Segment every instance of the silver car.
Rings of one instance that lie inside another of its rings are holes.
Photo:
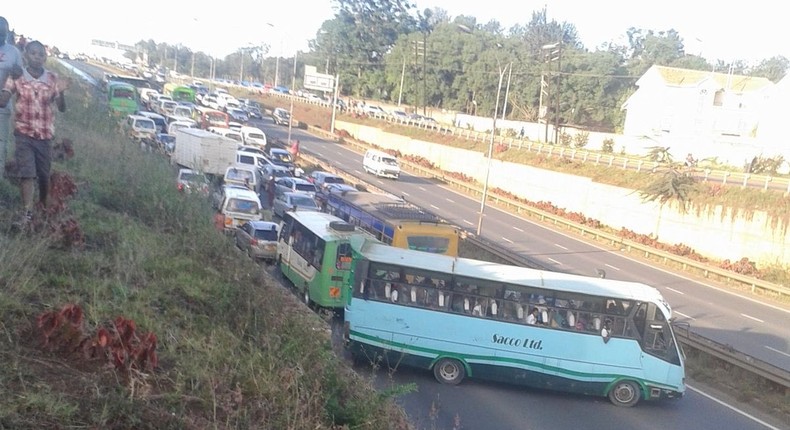
[[[247,254],[251,258],[255,260],[261,259],[263,260],[272,261],[276,258],[278,235],[278,225],[273,222],[252,220],[246,222],[235,231],[235,242],[236,246]]]
[[[290,211],[319,211],[319,208],[313,197],[308,194],[301,192],[277,192],[273,204],[273,210],[274,214],[281,218],[283,217],[285,212]]]

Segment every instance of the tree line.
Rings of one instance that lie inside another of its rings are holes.
[[[305,65],[314,65],[321,72],[339,76],[341,95],[364,99],[378,99],[393,103],[400,102],[417,110],[447,109],[483,116],[493,116],[501,76],[502,82],[498,117],[502,117],[502,102],[507,91],[506,119],[536,121],[540,118],[554,119],[559,111],[560,123],[580,126],[590,130],[618,131],[625,116],[620,107],[636,89],[635,81],[654,65],[764,77],[776,82],[784,77],[790,65],[788,58],[777,56],[750,66],[743,61],[710,63],[702,57],[686,51],[682,36],[675,30],[660,31],[631,28],[627,30],[624,44],[611,43],[588,49],[583,46],[574,24],[549,19],[545,9],[532,12],[530,21],[506,29],[496,20],[481,24],[471,16],[452,17],[444,10],[437,8],[418,11],[410,3],[400,0],[333,0],[336,12],[334,17],[324,22],[309,45],[309,53],[299,53],[297,61],[297,89]],[[280,85],[290,86],[294,59],[269,57],[269,45],[243,47],[221,59],[215,59],[215,76],[239,80],[240,75],[255,81],[273,83],[276,70]],[[178,72],[207,76],[213,61],[206,55],[148,40],[139,42],[137,46],[147,51],[151,62],[172,68],[178,57]]]

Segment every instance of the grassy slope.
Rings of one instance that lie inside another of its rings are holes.
[[[160,156],[145,153],[121,137],[91,97],[78,98],[74,95],[88,88],[70,90],[70,109],[58,122],[59,136],[74,139],[77,157],[65,163],[55,163],[54,170],[68,172],[78,185],[78,195],[70,202],[66,215],[76,218],[85,235],[85,246],[68,249],[43,231],[26,237],[9,231],[10,220],[19,202],[17,189],[6,181],[0,181],[0,294],[0,428],[69,428],[135,429],[236,428],[298,429],[345,428],[407,428],[403,414],[385,395],[376,393],[333,354],[326,323],[295,301],[294,297],[239,252],[210,225],[211,212],[205,200],[176,193],[173,168]],[[158,337],[159,368],[155,372],[122,374],[107,366],[106,361],[85,359],[81,354],[42,349],[36,316],[69,303],[77,303],[85,310],[85,331],[89,333],[120,315],[135,320],[139,332],[153,331]]]

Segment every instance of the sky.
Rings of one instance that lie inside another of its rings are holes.
[[[216,3],[178,0],[136,0],[128,3],[87,0],[72,2],[45,0],[46,14],[31,8],[29,2],[5,2],[0,13],[8,19],[11,29],[69,52],[88,51],[92,39],[133,44],[142,39],[181,45],[216,56],[223,56],[246,46],[270,45],[270,55],[291,56],[297,50],[308,51],[308,41],[314,38],[322,23],[335,15],[331,0],[280,0],[220,2]],[[419,10],[437,7],[444,9],[453,17],[460,15],[473,16],[482,24],[496,19],[505,27],[528,23],[533,11],[546,8],[549,19],[574,24],[585,47],[591,50],[609,41],[624,43],[626,30],[630,27],[657,31],[676,30],[684,40],[686,52],[701,55],[710,61],[722,60],[726,63],[743,59],[748,65],[778,55],[790,58],[790,28],[779,3],[762,0],[714,3],[690,0],[668,0],[645,2],[613,0],[520,0],[412,0]]]

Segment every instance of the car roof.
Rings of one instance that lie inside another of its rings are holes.
[[[165,117],[157,113],[148,111],[140,111],[139,110],[138,115],[144,116],[150,118],[158,118],[165,119]]]
[[[323,171],[315,171],[311,173],[311,176],[315,178],[321,177],[326,178],[328,177],[343,178],[340,176],[329,172]]]
[[[251,199],[253,198],[259,202],[259,196],[253,191],[245,187],[238,186],[232,185],[225,185],[224,188],[224,192],[226,196],[233,198],[247,198]]]
[[[290,191],[288,192],[284,192],[283,195],[288,196],[301,197],[305,197],[313,200],[313,196],[308,193],[301,191]]]

